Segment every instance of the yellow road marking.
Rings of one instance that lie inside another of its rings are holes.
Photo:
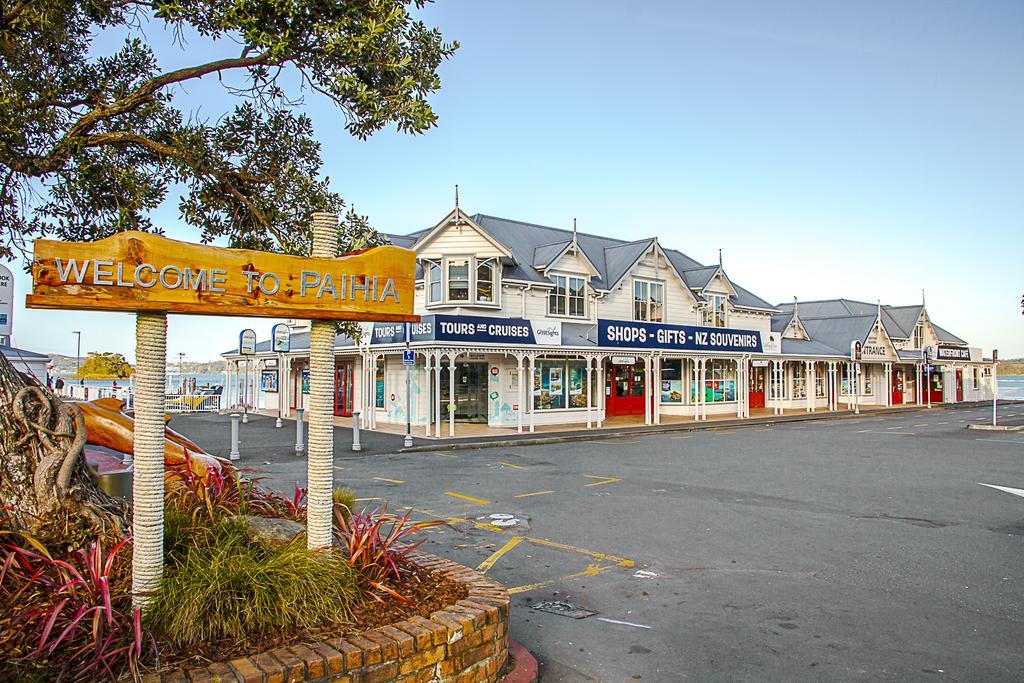
[[[477,570],[484,574],[504,555],[517,546],[522,540],[522,536],[512,536],[503,546],[493,553],[477,567]]]
[[[558,582],[571,580],[586,576],[593,576],[614,568],[620,565],[606,565],[602,566],[591,564],[585,570],[554,579],[513,587],[507,589],[509,594],[517,594],[548,587]]]
[[[491,501],[486,500],[472,497],[450,491],[446,491],[445,495],[459,499],[475,503],[482,505],[487,505],[491,503]]]
[[[382,477],[373,477],[374,480],[381,481],[388,483],[394,484],[396,485],[405,483],[404,481]]]
[[[912,426],[914,427],[924,427],[928,426],[928,423],[920,423],[922,424],[916,424]]]
[[[585,487],[591,487],[604,485],[621,481],[621,478],[616,477],[612,477],[592,475],[582,475],[587,478],[596,479],[601,480],[587,484],[584,484]]]
[[[498,464],[510,468],[523,470],[528,469],[524,467],[503,461],[499,461]]]
[[[544,495],[554,493],[554,490],[544,490],[540,491],[515,495],[514,494],[513,498],[517,499],[530,497]]]
[[[458,459],[459,456],[452,454],[441,452],[436,451],[431,454],[441,457],[456,459]]]

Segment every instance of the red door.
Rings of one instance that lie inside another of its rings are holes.
[[[765,368],[755,367],[751,366],[749,377],[749,407],[753,409],[765,407]]]
[[[891,401],[892,405],[901,405],[903,402],[904,388],[904,370],[897,367],[892,369],[891,380]]]
[[[962,370],[958,369],[955,371],[956,393],[956,402],[963,402],[963,385]]]
[[[353,361],[338,361],[336,364],[336,377],[334,414],[342,416],[351,416],[353,408],[354,367]]]
[[[644,414],[644,398],[645,394],[644,379],[644,366],[641,361],[633,365],[612,365],[609,369],[606,376],[606,412],[607,416]]]
[[[929,374],[927,370],[923,373],[924,377],[925,386],[928,391],[925,395],[926,402],[930,399],[930,403],[934,404],[943,402],[943,385],[942,372],[940,366],[934,366]]]

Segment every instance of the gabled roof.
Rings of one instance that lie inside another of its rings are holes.
[[[44,362],[49,362],[52,358],[47,355],[10,346],[0,346],[0,352],[9,359],[14,360],[22,359],[27,361]]]
[[[782,355],[819,356],[843,356],[844,354],[840,351],[819,341],[811,340],[789,339],[785,337],[782,341]],[[848,349],[845,355],[848,355]]]
[[[511,254],[510,262],[504,262],[502,274],[505,278],[548,284],[540,269],[554,262],[560,254],[557,245],[565,247],[573,238],[573,231],[477,213],[466,218],[489,239],[499,244]],[[657,242],[656,238],[629,241],[576,232],[576,243],[583,257],[592,264],[598,275],[591,278],[591,284],[596,290],[609,289],[628,273],[630,268]],[[681,252],[658,245],[659,249],[689,291],[695,288],[692,279],[683,274],[688,270],[705,270],[704,266]],[[730,280],[736,294],[729,299],[734,306],[768,311],[776,310],[770,304]],[[404,235],[388,235],[394,244],[410,247],[425,242],[428,236],[451,221],[455,213],[450,214],[436,226]],[[711,278],[718,267],[709,265]]]
[[[954,344],[966,345],[967,342],[946,330],[935,324],[931,323],[933,329],[939,341]]]
[[[802,311],[804,305],[801,301],[801,320],[806,331],[812,340],[822,343],[841,352],[845,349],[848,354],[851,341],[857,340],[862,342],[866,340],[874,326],[877,316],[873,314],[842,317],[808,319]]]
[[[707,286],[715,276],[719,269],[717,265],[711,266],[704,266],[697,268],[693,268],[683,271],[683,275],[689,287],[696,290],[701,290]]]
[[[903,333],[902,335],[898,334],[891,330],[887,330],[891,336],[895,336],[899,338],[909,339],[913,332],[915,326],[920,317],[924,307],[921,305],[913,305],[909,306],[887,306],[885,309],[898,326]]]

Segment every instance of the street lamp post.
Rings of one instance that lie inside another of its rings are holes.
[[[186,385],[184,376],[183,371],[183,360],[185,353],[183,352],[178,352],[179,360],[179,377],[180,391],[181,395],[186,393]]]
[[[81,341],[81,331],[72,331],[77,337],[76,364],[76,375],[79,379],[80,385],[84,385],[84,380],[80,378],[80,363]]]

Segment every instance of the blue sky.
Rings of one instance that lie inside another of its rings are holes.
[[[313,94],[303,106],[314,119],[332,186],[383,231],[405,232],[434,224],[453,206],[453,184],[460,184],[463,209],[567,228],[576,216],[582,231],[633,239],[653,236],[703,262],[714,262],[721,247],[729,276],[771,302],[838,297],[902,304],[919,302],[924,288],[933,320],[988,351],[997,346],[1003,357],[1024,356],[1024,276],[1024,4],[1015,0],[972,3],[923,1],[885,2],[540,2],[494,3],[442,0],[421,15],[463,46],[442,69],[443,88],[432,101],[440,117],[439,127],[417,138],[384,130],[365,143],[346,136],[339,113]],[[134,320],[130,315],[31,311],[16,309],[14,344],[38,351],[74,353],[73,329],[83,330],[83,349],[134,352]],[[238,329],[252,325],[264,339],[274,321],[173,316],[167,356],[209,361],[236,343]],[[184,55],[153,24],[146,32],[167,67],[238,51],[233,44],[213,47],[194,39]],[[231,105],[221,86],[211,78],[177,95],[178,104],[215,118]],[[173,199],[154,215],[173,237],[195,240],[197,233],[180,223]]]

